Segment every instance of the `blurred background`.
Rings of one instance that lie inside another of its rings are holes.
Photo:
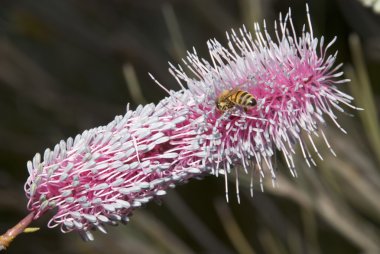
[[[225,31],[243,25],[252,28],[254,22],[265,18],[270,31],[280,11],[284,13],[291,7],[296,30],[300,31],[306,21],[305,0],[192,0],[107,0],[65,0],[1,0],[0,8],[0,231],[4,232],[27,214],[23,185],[27,178],[26,162],[36,153],[86,129],[106,124],[117,115],[124,114],[127,102],[134,108],[139,104],[158,101],[166,95],[148,76],[149,71],[167,88],[178,89],[175,80],[169,75],[167,62],[179,63],[187,50],[194,46],[200,55],[208,59],[206,41],[213,37],[225,44]],[[42,228],[37,233],[20,235],[9,248],[7,253],[175,253],[380,253],[380,134],[378,121],[380,84],[380,14],[376,13],[378,4],[365,1],[369,6],[365,6],[358,0],[309,0],[314,33],[317,37],[324,36],[328,42],[336,35],[338,39],[330,53],[339,50],[337,62],[345,62],[344,73],[353,82],[341,86],[341,90],[354,95],[356,105],[367,110],[359,112],[347,109],[349,114],[338,114],[341,125],[348,131],[348,135],[341,133],[330,123],[326,133],[338,157],[332,156],[322,143],[319,147],[325,160],[317,161],[318,167],[308,168],[299,151],[297,160],[298,178],[293,179],[279,157],[278,188],[274,189],[268,180],[263,194],[257,182],[252,199],[242,174],[241,205],[237,204],[233,182],[230,187],[230,203],[226,203],[224,196],[224,180],[210,176],[201,181],[194,180],[169,192],[160,205],[153,203],[137,210],[127,226],[108,227],[109,235],[95,233],[95,242],[86,243],[75,233],[63,234],[57,229],[49,229],[45,226],[50,218],[48,214],[33,224]]]

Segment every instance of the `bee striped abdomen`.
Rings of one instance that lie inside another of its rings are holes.
[[[237,105],[244,106],[252,106],[256,105],[256,101],[254,97],[249,93],[248,92],[239,90],[235,93],[231,95],[228,99],[232,102]]]

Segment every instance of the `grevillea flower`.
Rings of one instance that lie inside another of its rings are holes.
[[[303,156],[308,164],[315,163],[309,152],[309,146],[321,157],[313,140],[322,139],[334,154],[323,131],[325,119],[330,118],[343,132],[332,109],[343,111],[339,103],[354,108],[351,104],[352,97],[338,90],[336,85],[348,81],[339,77],[343,74],[338,71],[342,65],[335,65],[336,54],[328,55],[327,50],[335,40],[325,46],[323,37],[319,39],[314,37],[308,13],[308,31],[304,28],[300,36],[296,35],[290,12],[275,24],[275,41],[267,32],[265,22],[263,31],[255,24],[255,40],[244,26],[237,34],[234,30],[227,35],[228,47],[223,47],[217,40],[209,40],[208,45],[211,57],[211,62],[197,56],[197,52],[189,53],[184,62],[195,78],[189,77],[180,66],[170,65],[170,72],[180,84],[181,91],[167,91],[169,95],[156,105],[152,104],[137,107],[134,111],[128,108],[125,115],[117,116],[108,125],[88,130],[77,136],[60,142],[51,150],[47,148],[42,157],[39,153],[27,165],[30,175],[24,187],[29,200],[28,208],[35,213],[35,220],[53,207],[58,210],[49,223],[49,227],[59,226],[63,232],[80,231],[86,240],[93,240],[90,230],[96,228],[105,233],[104,225],[128,221],[132,211],[145,203],[163,196],[167,189],[196,177],[223,174],[227,182],[227,176],[233,170],[237,173],[258,172],[259,180],[269,174],[275,180],[274,164],[275,150],[282,154],[293,176],[296,176],[293,159],[295,147],[300,145]],[[236,106],[224,112],[217,109],[215,102],[223,91],[238,88],[253,95],[258,105],[246,109]]]

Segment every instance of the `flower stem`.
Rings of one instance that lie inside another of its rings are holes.
[[[31,212],[23,219],[17,224],[13,227],[9,229],[6,233],[0,236],[0,251],[5,249],[8,248],[13,239],[21,233],[25,232],[24,231],[27,227],[32,221],[34,216],[34,212]]]

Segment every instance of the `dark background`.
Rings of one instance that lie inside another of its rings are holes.
[[[117,115],[123,114],[128,102],[133,109],[139,104],[158,101],[166,95],[148,76],[148,71],[169,89],[178,89],[176,82],[168,72],[168,62],[179,63],[187,50],[194,46],[200,55],[208,59],[206,40],[216,38],[225,45],[225,31],[245,24],[251,29],[254,22],[265,18],[270,31],[280,11],[284,13],[291,7],[296,30],[300,32],[306,20],[305,1],[255,0],[222,1],[218,0],[110,0],[106,1],[96,0],[29,0],[21,1],[1,0],[0,8],[0,231],[4,232],[27,214],[23,185],[27,178],[26,162],[36,153],[86,129],[106,124]],[[358,106],[367,109],[360,113],[347,109],[354,117],[338,113],[339,119],[349,135],[340,132],[330,123],[326,133],[337,154],[337,159],[321,148],[325,161],[318,161],[318,167],[307,168],[300,152],[297,162],[299,177],[293,180],[279,157],[279,188],[273,189],[269,180],[266,184],[265,193],[260,192],[258,183],[252,199],[247,186],[241,188],[242,203],[237,205],[232,182],[229,205],[224,200],[224,180],[209,176],[203,181],[194,180],[169,192],[161,206],[154,203],[136,211],[128,226],[108,227],[109,235],[95,233],[95,242],[84,243],[76,233],[63,234],[57,229],[47,229],[49,213],[32,225],[42,227],[39,232],[19,236],[9,248],[9,253],[267,253],[369,253],[380,249],[380,203],[378,198],[380,193],[380,132],[378,127],[380,42],[380,16],[369,7],[363,7],[357,0],[309,1],[314,32],[317,37],[324,36],[328,42],[337,34],[338,39],[330,53],[339,50],[337,62],[345,62],[345,75],[353,81],[342,86],[342,90],[356,96]]]

